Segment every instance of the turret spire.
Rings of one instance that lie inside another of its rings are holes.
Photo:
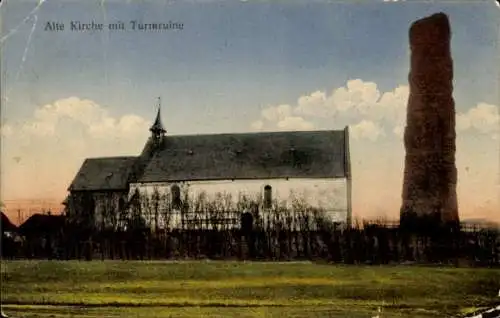
[[[151,127],[150,130],[152,132],[153,136],[159,137],[166,133],[166,131],[163,126],[161,120],[161,97],[158,97],[158,104],[157,115],[155,121]]]

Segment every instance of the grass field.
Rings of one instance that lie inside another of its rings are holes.
[[[1,269],[2,280],[1,295],[4,311],[14,317],[232,317],[371,317],[376,315],[379,307],[383,310],[379,317],[437,317],[456,316],[465,311],[497,303],[500,299],[497,295],[500,287],[500,269],[445,268],[408,266],[388,266],[382,267],[323,265],[308,263],[250,263],[228,262],[166,262],[96,261],[92,262],[22,261],[3,261]]]

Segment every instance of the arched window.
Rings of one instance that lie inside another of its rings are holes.
[[[173,185],[171,188],[171,193],[172,207],[176,209],[179,209],[181,206],[181,198],[180,187],[177,185]]]
[[[264,188],[264,208],[268,209],[271,208],[272,204],[272,188],[270,185],[266,185]]]

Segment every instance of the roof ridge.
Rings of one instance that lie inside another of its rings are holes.
[[[297,131],[270,131],[252,132],[248,132],[226,133],[215,133],[201,134],[203,133],[197,134],[170,134],[164,138],[175,137],[179,137],[202,136],[211,136],[234,135],[258,135],[273,134],[277,134],[298,133],[296,134],[305,133],[321,133],[334,132],[343,133],[345,129],[325,129],[323,130],[307,130],[301,131],[303,130]]]
[[[88,160],[92,160],[113,159],[130,159],[134,158],[134,159],[138,157],[139,156],[108,156],[106,157],[89,157],[85,159]]]

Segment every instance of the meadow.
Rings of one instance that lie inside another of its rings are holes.
[[[372,317],[378,314],[382,317],[456,317],[466,312],[499,303],[500,269],[478,268],[430,267],[410,265],[388,266],[356,266],[321,264],[302,262],[279,263],[265,262],[195,261],[93,261],[89,262],[69,261],[1,261],[1,297],[3,311],[14,317],[237,317]]]

